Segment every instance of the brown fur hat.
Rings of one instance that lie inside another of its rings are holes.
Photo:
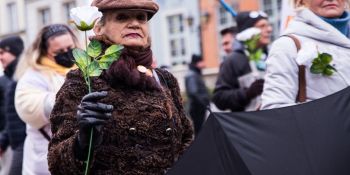
[[[151,19],[156,12],[158,11],[159,7],[157,3],[156,3],[152,0],[93,0],[91,6],[95,6],[101,11],[108,10],[119,9],[138,10],[145,11],[149,14],[148,19]]]

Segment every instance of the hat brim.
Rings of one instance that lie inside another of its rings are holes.
[[[101,12],[112,11],[124,10],[133,11],[139,11],[146,12],[148,16],[148,20],[149,20],[153,17],[156,12],[156,11],[148,9],[140,8],[111,8],[109,9],[102,9],[100,10]]]

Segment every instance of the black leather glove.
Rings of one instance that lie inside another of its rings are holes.
[[[256,97],[261,94],[263,90],[264,80],[262,79],[258,79],[257,81],[256,79],[246,91],[246,95],[248,99],[252,99]]]
[[[94,131],[93,136],[93,147],[100,145],[102,141],[102,135],[101,131],[102,127],[112,116],[113,106],[97,102],[107,96],[107,92],[103,91],[101,92],[93,92],[88,94],[84,96],[78,108],[77,115],[77,119],[79,127],[79,133],[76,146],[79,149],[76,149],[79,155],[78,157],[86,157],[86,150],[88,149],[90,138],[91,129],[95,130]]]

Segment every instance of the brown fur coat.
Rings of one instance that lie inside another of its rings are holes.
[[[108,91],[109,96],[100,102],[113,105],[114,109],[112,119],[106,124],[102,130],[103,136],[103,141],[101,145],[95,149],[92,159],[90,173],[98,175],[114,175],[118,174],[127,175],[145,174],[150,175],[156,175],[163,174],[167,171],[190,144],[193,138],[193,132],[192,125],[186,117],[181,101],[179,87],[175,78],[169,72],[159,69],[155,69],[163,85],[163,90],[140,90],[124,86],[120,86],[113,88],[102,78],[92,78],[92,87],[93,91]],[[83,174],[85,166],[83,161],[80,161],[74,157],[73,146],[79,131],[76,118],[77,107],[81,101],[82,97],[88,93],[87,88],[80,71],[76,70],[69,73],[66,81],[57,95],[56,104],[53,110],[50,118],[52,129],[53,137],[49,145],[48,161],[50,170],[53,175],[68,175]]]

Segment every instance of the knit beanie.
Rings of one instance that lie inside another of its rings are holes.
[[[238,32],[239,33],[245,30],[246,29],[253,27],[258,21],[262,19],[266,19],[268,18],[267,14],[261,11],[244,11],[246,12],[241,12],[237,14],[236,19],[237,24]]]
[[[191,64],[195,65],[199,62],[203,60],[202,56],[198,55],[192,55]]]
[[[16,36],[13,36],[5,38],[4,39],[0,41],[0,48],[9,52],[15,56],[18,57],[22,52],[24,48],[24,44],[22,39],[20,37]]]

